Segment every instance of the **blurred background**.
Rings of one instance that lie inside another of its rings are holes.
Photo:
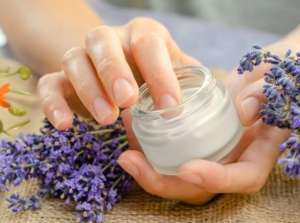
[[[115,5],[119,6],[153,10],[162,12],[177,13],[189,16],[198,17],[205,21],[209,21],[238,27],[255,29],[272,33],[284,35],[290,31],[300,23],[300,0],[228,0],[224,1],[218,0],[104,0]]]
[[[107,25],[116,26],[120,26],[125,24],[134,18],[139,17],[150,17],[162,23],[169,31],[171,35],[182,51],[194,57],[210,68],[220,68],[228,72],[234,68],[242,55],[250,51],[253,44],[258,44],[264,46],[271,44],[278,41],[300,23],[300,0],[228,0],[224,1],[220,0],[85,0],[99,15]],[[0,26],[0,57],[14,58],[6,45],[7,40]]]

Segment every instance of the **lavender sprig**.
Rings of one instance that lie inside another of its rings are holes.
[[[23,211],[28,210],[28,209],[35,210],[41,206],[42,204],[41,199],[39,196],[33,195],[32,194],[30,198],[24,197],[20,197],[20,195],[18,194],[13,194],[8,198],[5,199],[11,204],[7,207],[10,208],[12,208],[12,211],[15,212],[19,212]]]
[[[103,219],[103,211],[111,209],[113,205],[120,201],[122,191],[130,190],[131,186],[131,177],[115,162],[123,151],[128,149],[128,144],[126,139],[125,130],[120,118],[113,124],[109,126],[103,126],[98,124],[94,121],[82,121],[75,113],[73,125],[65,131],[57,131],[46,118],[40,135],[29,134],[25,136],[21,133],[18,137],[18,141],[13,142],[2,139],[0,143],[0,187],[4,190],[9,190],[10,185],[18,186],[27,179],[35,178],[40,181],[40,188],[39,197],[34,195],[29,198],[14,194],[6,200],[10,203],[9,208],[16,212],[31,209],[33,210],[41,206],[41,198],[48,195],[58,197],[66,200],[66,203],[77,202],[76,210],[81,211],[78,217],[81,222],[101,222]]]
[[[260,112],[263,122],[272,126],[283,128],[291,129],[293,132],[288,140],[280,145],[279,146],[279,151],[289,150],[287,157],[283,158],[278,161],[278,164],[285,165],[285,173],[291,177],[295,176],[300,178],[300,53],[296,53],[296,57],[291,56],[292,51],[288,50],[283,59],[276,55],[271,54],[270,52],[257,45],[252,46],[256,51],[249,53],[242,57],[237,72],[242,75],[246,71],[253,71],[254,67],[258,65],[262,62],[272,64],[270,71],[264,73],[266,83],[263,87],[263,92],[268,100],[268,104],[261,104],[262,109]]]

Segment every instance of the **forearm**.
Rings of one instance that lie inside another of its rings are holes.
[[[84,1],[78,0],[29,0],[23,1],[1,0],[0,15],[0,24],[4,31],[8,37],[10,47],[15,57],[25,64],[29,66],[36,72],[40,74],[61,70],[61,59],[66,52],[73,47],[84,46],[85,37],[88,31],[95,27],[104,24],[97,15]]]

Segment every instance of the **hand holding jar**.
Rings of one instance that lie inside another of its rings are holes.
[[[178,200],[193,204],[202,204],[207,202],[219,193],[253,193],[257,191],[263,186],[279,155],[277,145],[289,135],[277,129],[268,126],[262,123],[259,117],[260,103],[265,100],[261,90],[263,74],[263,70],[256,70],[255,74],[238,76],[234,70],[225,81],[228,90],[234,100],[234,104],[244,129],[241,140],[225,157],[216,162],[200,159],[191,159],[180,166],[174,175],[166,175],[157,172],[144,155],[132,129],[132,117],[129,108],[137,102],[139,97],[139,87],[145,82],[152,99],[152,103],[155,110],[167,109],[184,101],[180,84],[172,68],[188,65],[200,65],[197,60],[183,53],[172,39],[166,28],[152,19],[138,18],[121,27],[112,27],[102,26],[94,29],[86,36],[86,47],[72,49],[63,57],[63,71],[46,75],[39,80],[39,91],[44,113],[57,129],[64,130],[72,124],[72,109],[82,115],[92,115],[100,124],[109,124],[115,121],[119,114],[119,108],[124,108],[122,115],[131,149],[123,153],[119,158],[118,162],[147,192],[166,198]],[[294,42],[280,42],[269,47],[274,51],[285,53],[286,45]],[[189,141],[185,141],[180,146],[189,151]],[[211,141],[218,141],[221,136],[219,132]],[[229,120],[228,129],[224,128],[224,134],[232,127]],[[171,161],[173,155],[170,151],[169,156]]]

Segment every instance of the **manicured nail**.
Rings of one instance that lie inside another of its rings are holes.
[[[125,160],[117,160],[117,163],[128,173],[133,177],[136,178],[140,176],[140,173],[138,169],[132,162]]]
[[[110,115],[112,114],[113,110],[112,106],[103,98],[101,97],[99,97],[94,100],[94,109],[98,118],[100,122],[104,120]]]
[[[53,115],[54,125],[55,129],[56,127],[57,129],[61,122],[62,123],[65,119],[65,117],[63,112],[59,110],[54,110]]]
[[[253,97],[248,97],[250,98],[247,98],[243,101],[242,101],[241,105],[242,111],[246,120],[244,121],[248,122],[252,121],[258,114],[260,109],[260,103],[257,98]]]
[[[173,106],[177,104],[177,101],[169,94],[166,94],[162,95],[159,99],[159,109],[165,109]]]
[[[187,182],[197,185],[199,185],[203,183],[203,181],[202,177],[189,170],[184,170],[186,171],[179,172],[177,175],[179,178]]]
[[[176,100],[170,95],[169,94],[165,94],[161,96],[159,100],[159,109],[165,109],[173,106],[177,104],[178,104]],[[181,114],[182,110],[182,108],[178,107],[163,113],[161,115],[163,118],[170,119],[175,117]]]
[[[120,106],[128,99],[132,96],[134,92],[133,88],[129,82],[125,79],[123,78],[119,78],[121,79],[118,79],[114,82],[113,87],[114,96],[117,104]]]

